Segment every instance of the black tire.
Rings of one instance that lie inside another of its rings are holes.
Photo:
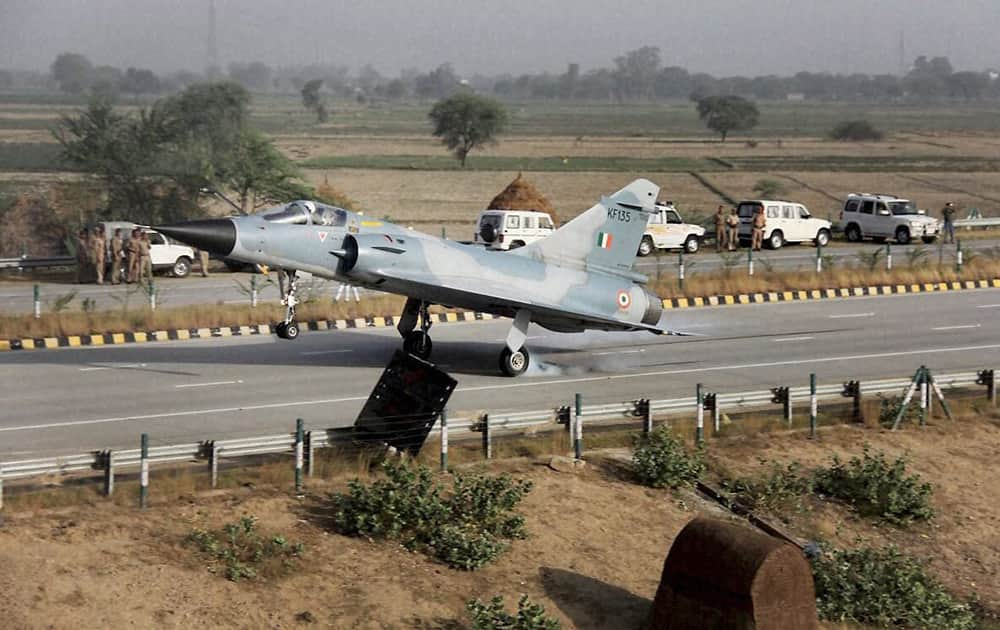
[[[297,322],[293,321],[285,325],[285,331],[284,338],[290,340],[298,339],[297,338],[299,335],[299,328]]]
[[[286,324],[283,322],[279,322],[281,323],[276,324],[274,328],[275,333],[278,337],[283,339],[287,338],[286,335]]]
[[[404,340],[403,347],[404,351],[412,355],[425,360],[431,356],[432,348],[432,341],[428,334],[422,331],[415,330],[410,332]]]
[[[816,237],[813,242],[818,246],[824,247],[828,245],[830,241],[831,237],[830,231],[826,229],[820,229]]]
[[[903,245],[909,244],[911,240],[911,237],[909,229],[905,227],[898,227],[895,233],[895,239],[898,244]]]
[[[767,244],[770,249],[775,250],[780,249],[784,243],[783,234],[780,230],[774,230],[768,238],[767,240]]]
[[[845,235],[846,239],[850,242],[860,242],[863,237],[859,226],[855,224],[849,224],[845,229]]]
[[[509,245],[509,249],[512,250],[519,248],[524,246],[526,244],[522,241],[518,240],[519,241],[514,241]]]
[[[180,256],[175,262],[171,268],[171,272],[174,277],[182,278],[188,276],[192,267],[192,263],[191,259],[185,256]]]
[[[638,248],[637,255],[641,257],[645,257],[653,253],[655,246],[653,241],[651,237],[647,236],[643,236]]]
[[[700,242],[697,236],[692,235],[688,236],[684,243],[684,250],[688,253],[693,254],[699,251],[700,247]]]
[[[504,347],[500,355],[499,364],[500,370],[505,376],[514,377],[524,373],[527,370],[530,363],[530,356],[526,348],[522,347],[516,352],[512,352],[509,348]]]
[[[937,239],[937,236],[925,236],[921,238],[922,242],[926,244],[930,244],[934,243]]]

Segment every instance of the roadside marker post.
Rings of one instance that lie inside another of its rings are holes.
[[[963,265],[963,252],[960,239],[956,239],[956,272],[961,273]]]
[[[892,261],[891,244],[888,242],[886,242],[886,271],[892,272]]]
[[[114,455],[112,450],[107,450],[102,453],[104,472],[104,495],[108,497],[112,496],[114,491]]]
[[[810,438],[815,438],[817,430],[818,402],[817,391],[817,381],[815,373],[810,373]]]
[[[208,443],[209,467],[210,472],[211,488],[213,489],[217,488],[218,482],[218,463],[221,447],[218,446],[214,440]]]
[[[920,367],[920,380],[919,384],[920,392],[920,426],[926,425],[928,411],[929,395],[929,385],[926,368],[923,366]]]
[[[149,467],[148,453],[149,441],[148,434],[144,433],[141,436],[140,465],[140,484],[139,505],[140,509],[146,509],[148,504]]]
[[[753,249],[752,247],[748,249],[748,275],[753,277],[754,273]]]
[[[296,418],[295,445],[295,490],[296,494],[301,494],[303,486],[303,476],[304,452],[303,448],[304,432],[304,422],[302,418]]]
[[[440,428],[441,432],[440,451],[440,468],[441,472],[447,472],[448,468],[448,431],[447,410],[443,408],[440,414]]]
[[[156,311],[156,291],[153,279],[150,276],[147,290],[148,292],[148,300],[150,309]]]
[[[251,308],[256,308],[258,304],[258,293],[256,275],[251,275],[250,284],[251,288],[250,295]]]
[[[696,386],[696,443],[699,445],[703,444],[704,440],[704,398],[703,385],[699,382]]]
[[[41,313],[40,288],[39,284],[34,284],[33,291],[33,311],[35,319],[40,319]]]
[[[582,414],[582,394],[576,392],[574,401],[575,407],[575,411],[574,424],[575,428],[574,435],[574,453],[577,460],[582,459],[582,431],[583,427]]]
[[[492,438],[489,414],[485,412],[482,416],[482,424],[481,424],[483,435],[483,447],[484,455],[487,460],[492,459]]]
[[[304,438],[305,458],[305,477],[310,478],[314,477],[315,467],[315,448],[313,438],[313,433],[311,430],[305,432]]]
[[[817,243],[816,253],[816,263],[815,267],[816,269],[816,273],[822,273],[822,251],[823,247],[821,243]]]
[[[679,252],[678,272],[679,288],[682,291],[684,287],[685,274],[684,255],[683,247]]]

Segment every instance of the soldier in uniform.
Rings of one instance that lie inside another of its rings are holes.
[[[139,230],[136,228],[131,231],[129,240],[125,244],[127,271],[126,283],[132,283],[137,282],[139,266]]]
[[[110,244],[111,258],[111,284],[119,284],[121,281],[122,259],[124,248],[124,244],[121,235],[121,228],[115,228]]]
[[[90,245],[91,245],[92,257],[96,273],[96,284],[103,284],[104,282],[106,251],[107,244],[106,243],[104,230],[102,226],[98,226],[94,228]]]
[[[739,237],[738,233],[740,222],[737,212],[737,208],[733,207],[730,213],[726,218],[727,240],[727,246],[729,251],[733,251],[739,248]]]
[[[763,207],[758,207],[757,211],[753,218],[752,227],[753,227],[752,238],[752,248],[756,251],[761,251],[763,236],[766,225],[766,219],[765,212]]]
[[[88,230],[85,228],[81,228],[78,233],[76,245],[77,273],[77,283],[83,283],[89,281],[90,273],[90,247]]]
[[[726,218],[724,214],[724,207],[720,204],[714,217],[714,220],[716,236],[716,251],[722,251],[725,244],[726,230]]]
[[[139,256],[139,278],[141,282],[144,277],[150,282],[152,281],[152,272],[150,252],[150,241],[147,233],[142,232],[140,237],[138,250]]]

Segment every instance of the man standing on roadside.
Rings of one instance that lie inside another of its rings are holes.
[[[726,230],[726,218],[724,214],[724,207],[720,204],[714,217],[714,220],[716,236],[716,252],[722,251],[725,244]]]
[[[752,249],[756,251],[760,251],[762,246],[763,236],[766,225],[766,220],[765,211],[763,207],[758,206],[756,213],[753,218],[752,225],[753,229],[752,234]]]
[[[148,233],[141,232],[138,251],[139,255],[139,276],[140,282],[145,278],[148,282],[152,282],[152,272],[150,252],[150,243]]]
[[[121,228],[115,228],[110,244],[111,256],[111,283],[116,285],[121,282],[122,259],[124,244],[121,235]]]
[[[200,262],[201,272],[202,277],[208,277],[209,254],[207,250],[203,249],[199,249],[197,253]]]
[[[740,221],[737,212],[737,208],[733,207],[730,213],[726,218],[727,240],[727,247],[729,251],[733,251],[739,248],[739,236],[738,234]]]
[[[139,230],[136,228],[131,231],[129,240],[125,244],[127,273],[126,280],[130,284],[136,282],[138,277],[139,261]]]
[[[106,250],[107,244],[103,227],[100,225],[94,228],[93,235],[91,240],[92,258],[96,273],[96,284],[103,285],[104,281]]]
[[[78,233],[76,245],[77,273],[77,283],[83,283],[89,281],[90,258],[91,254],[90,242],[87,228],[81,228]]]
[[[955,209],[952,202],[948,201],[942,209],[941,213],[943,220],[943,243],[955,243],[954,220]]]

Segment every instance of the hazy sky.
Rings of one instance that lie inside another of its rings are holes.
[[[907,63],[919,54],[949,56],[955,68],[979,70],[1000,66],[1000,0],[763,0],[352,0],[216,0],[217,45],[221,62],[260,60],[272,65],[335,63],[356,68],[370,61],[381,73],[393,75],[406,66],[424,70],[450,60],[460,74],[551,71],[562,72],[569,61],[579,62],[584,70],[610,65],[615,55],[645,45],[660,46],[665,64],[721,75],[789,74],[799,70],[845,72],[897,72],[900,66],[899,37],[904,32]],[[201,71],[206,67],[210,0],[0,0],[0,66],[44,70],[60,51],[79,51],[97,64],[145,67],[161,72],[184,68]]]

